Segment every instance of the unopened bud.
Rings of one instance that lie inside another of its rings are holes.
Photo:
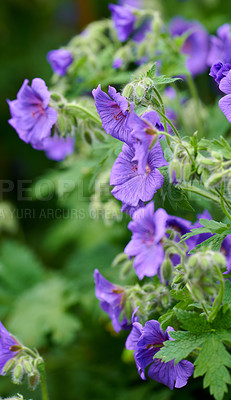
[[[32,376],[31,374],[28,378],[29,386],[30,389],[34,390],[39,382],[39,378],[40,378],[39,374],[36,370]]]
[[[53,101],[58,102],[62,100],[62,98],[59,94],[55,93],[51,93],[51,96],[50,97]]]
[[[184,179],[187,183],[189,181],[191,174],[191,165],[190,163],[186,163],[185,165],[184,163],[183,172]]]
[[[136,87],[136,93],[137,95],[140,99],[144,97],[144,95],[145,91],[143,87],[139,85],[139,86]]]
[[[28,360],[24,360],[23,364],[25,369],[26,373],[30,375],[30,373],[31,375],[33,371],[33,367],[30,361]]]
[[[223,159],[222,155],[220,155],[222,154],[216,151],[212,151],[211,153],[212,157],[220,161],[224,160]]]
[[[87,143],[91,145],[92,143],[92,138],[89,132],[87,130],[84,134],[84,138]]]
[[[168,294],[165,294],[165,295],[161,297],[161,302],[164,308],[167,308],[169,305],[169,301],[170,299]]]
[[[13,382],[17,384],[19,384],[21,382],[23,375],[24,371],[22,366],[21,364],[17,364],[14,369],[13,372]]]
[[[132,95],[133,91],[133,85],[131,84],[127,84],[123,90],[123,91],[122,95],[127,98],[128,98]]]
[[[178,160],[173,160],[170,164],[170,181],[174,180],[173,179],[173,172],[175,172],[175,176],[176,180],[179,180],[181,177],[181,166]]]
[[[188,266],[193,268],[194,266],[195,268],[198,263],[198,260],[196,255],[193,255],[189,257],[188,262]]]
[[[64,134],[66,129],[66,120],[64,116],[60,114],[58,116],[57,122],[57,126],[60,133]]]
[[[116,266],[120,264],[128,259],[128,256],[124,253],[119,253],[114,259],[112,263],[112,266]]]
[[[15,359],[13,359],[15,358],[11,359],[8,361],[7,362],[4,366],[3,371],[4,373],[8,373],[13,367],[15,364]]]
[[[193,297],[196,301],[203,301],[204,299],[203,293],[200,288],[199,286],[198,288],[195,284],[191,289],[191,293]]]
[[[180,273],[175,276],[173,281],[173,285],[176,284],[183,283],[184,281],[184,275],[181,273]]]
[[[147,77],[148,78],[144,78],[143,81],[142,81],[145,87],[150,88],[153,86],[153,82],[152,79],[151,79]]]
[[[129,261],[125,262],[122,268],[121,272],[122,276],[125,276],[130,270],[132,266],[132,260],[127,260]]]
[[[221,172],[219,173],[215,173],[210,176],[207,181],[206,184],[207,187],[212,186],[214,186],[218,184],[222,181],[224,175],[225,174]]]
[[[216,252],[213,255],[213,259],[214,263],[215,263],[221,268],[226,268],[226,261],[225,257],[220,253]]]
[[[167,282],[171,279],[172,275],[173,267],[172,262],[167,258],[165,258],[165,259],[161,266],[161,273],[162,279],[166,282]]]

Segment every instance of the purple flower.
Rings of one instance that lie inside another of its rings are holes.
[[[137,161],[138,165],[137,172],[138,170],[138,174],[144,174],[146,166],[147,166],[149,153],[148,152],[150,146],[153,140],[157,138],[156,130],[160,131],[164,131],[164,128],[156,111],[145,112],[140,118],[133,110],[128,119],[127,126],[131,132],[133,147],[135,153],[132,161]]]
[[[56,133],[55,135],[44,140],[44,146],[43,150],[45,151],[47,157],[53,160],[57,161],[61,161],[65,159],[65,157],[66,157],[74,152],[75,140],[74,138],[69,136],[65,137],[61,137]]]
[[[119,69],[123,64],[123,60],[120,58],[116,58],[113,62],[113,68],[115,69]]]
[[[231,71],[229,71],[227,75],[221,81],[219,87],[220,90],[226,94],[226,96],[222,97],[219,101],[219,106],[221,110],[224,114],[230,123],[231,123]]]
[[[164,209],[158,209],[154,214],[154,203],[150,202],[146,207],[138,209],[133,215],[133,221],[129,222],[128,227],[132,232],[132,236],[131,240],[123,251],[130,256],[135,256],[134,263],[134,267],[137,275],[140,280],[145,276],[152,277],[158,273],[164,258],[164,252],[161,240],[166,231],[166,223],[168,215]]]
[[[220,252],[226,257],[227,267],[227,272],[224,273],[229,273],[231,269],[231,234],[230,234],[226,236],[221,245]],[[191,239],[194,239],[194,245],[193,247],[214,236],[210,233],[202,233],[197,235],[196,235]],[[193,229],[202,227],[201,223],[199,221],[200,219],[204,219],[211,220],[212,218],[210,214],[206,209],[202,214],[198,214],[197,217],[197,221],[192,227]]]
[[[126,41],[133,31],[135,22],[136,22],[136,17],[133,13],[131,8],[124,6],[109,4],[109,8],[112,14],[112,20],[114,24],[117,33],[118,39],[122,42]]]
[[[151,31],[151,21],[150,19],[146,19],[134,32],[132,36],[132,40],[133,40],[138,43],[142,42],[144,39],[147,33]]]
[[[119,0],[118,3],[119,5],[124,6],[129,6],[135,8],[141,8],[142,6],[143,0]]]
[[[48,106],[50,98],[50,94],[44,81],[38,77],[32,80],[31,88],[28,85],[29,81],[26,79],[23,84],[17,95],[17,99],[12,101],[8,101],[12,118],[8,121],[13,128],[15,129],[19,136],[24,142],[29,143],[36,149],[41,150],[43,149],[43,140],[51,135],[51,129],[57,120],[57,111]]]
[[[169,86],[165,88],[164,92],[166,96],[170,99],[171,99],[171,100],[176,98],[176,91],[173,87]]]
[[[131,143],[130,132],[126,125],[129,113],[128,112],[128,103],[127,99],[116,92],[116,89],[110,86],[108,90],[109,96],[101,90],[101,84],[97,88],[92,91],[95,101],[96,108],[101,119],[103,127],[106,133],[128,144]]]
[[[65,75],[68,68],[73,62],[73,58],[72,54],[69,50],[63,49],[58,49],[56,50],[52,50],[48,52],[47,57],[48,62],[50,63],[52,68],[53,72],[60,76],[64,76]]]
[[[220,62],[224,64],[229,63],[231,63],[231,43],[230,26],[229,24],[225,24],[218,28],[217,32],[217,36],[211,36],[210,39],[210,46],[208,56],[208,65],[212,66],[212,65]]]
[[[224,64],[220,62],[217,63],[212,65],[209,75],[213,77],[216,83],[220,84],[221,80],[227,75],[231,68],[231,64],[228,63]]]
[[[131,216],[132,217],[135,211],[136,211],[140,208],[141,208],[145,206],[145,203],[143,201],[139,201],[138,205],[135,207],[129,205],[124,203],[121,208],[121,212],[125,212]]]
[[[226,257],[227,267],[227,271],[224,273],[230,273],[231,269],[231,234],[230,234],[226,236],[226,237],[223,241],[221,245],[220,252]]]
[[[100,300],[100,305],[103,311],[105,311],[109,316],[112,322],[113,327],[116,332],[118,332],[122,329],[129,329],[130,325],[127,320],[125,314],[120,322],[120,315],[124,308],[126,300],[126,294],[124,289],[111,283],[102,276],[96,268],[94,272],[95,288],[95,293],[96,297]]]
[[[147,366],[150,365],[148,376],[153,379],[168,386],[171,390],[175,387],[180,388],[186,385],[189,377],[193,374],[194,367],[192,363],[186,360],[182,360],[176,366],[174,360],[170,361],[166,363],[159,359],[154,358],[156,354],[164,344],[165,341],[169,340],[173,340],[168,333],[175,330],[171,327],[168,327],[164,333],[158,321],[154,320],[146,321],[144,328],[139,322],[134,322],[132,330],[126,341],[126,348],[134,350],[134,356],[139,373],[142,379],[145,379],[144,371]]]
[[[171,229],[175,234],[174,241],[179,242],[182,236],[187,233],[192,229],[192,225],[190,221],[184,219],[179,217],[169,215],[166,222],[166,229]],[[190,238],[185,241],[189,252],[195,245],[195,240],[194,238]],[[178,254],[174,254],[171,256],[171,260],[174,266],[175,266],[180,263],[180,257]]]
[[[9,360],[16,356],[21,349],[21,345],[6,329],[0,321],[0,374],[5,376],[4,367]]]
[[[170,32],[172,36],[179,36],[187,32],[191,33],[187,38],[184,43],[181,50],[183,54],[188,55],[186,65],[192,75],[196,75],[202,73],[206,70],[207,66],[208,44],[208,35],[204,27],[199,23],[195,21],[188,21],[180,17],[176,17],[171,21],[170,26]]]
[[[136,207],[140,200],[144,202],[151,200],[158,189],[163,185],[164,179],[162,175],[157,168],[168,165],[163,156],[163,152],[159,142],[157,141],[156,143],[148,153],[147,163],[144,174],[139,174],[137,163],[134,159],[135,155],[134,149],[125,144],[124,144],[121,152],[115,162],[112,168],[110,178],[110,185],[115,186],[111,192],[115,198],[128,205]]]

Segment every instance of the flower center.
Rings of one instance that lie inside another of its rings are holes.
[[[151,172],[151,169],[149,165],[147,163],[147,167],[146,165],[145,171],[147,174]]]
[[[119,120],[122,114],[122,111],[118,112],[120,113],[114,114],[113,113],[113,117],[116,121]]]

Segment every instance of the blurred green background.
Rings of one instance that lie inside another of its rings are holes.
[[[168,389],[152,381],[145,383],[140,380],[133,362],[127,359],[123,351],[126,332],[116,336],[112,331],[107,318],[100,310],[98,302],[94,297],[93,271],[96,267],[109,278],[111,273],[109,268],[115,255],[122,250],[129,239],[129,233],[124,229],[128,220],[106,227],[103,222],[74,220],[56,221],[52,218],[27,218],[22,210],[29,209],[38,211],[41,207],[57,209],[58,205],[56,197],[42,203],[38,201],[18,201],[18,180],[24,180],[24,185],[28,188],[36,179],[47,171],[56,168],[56,163],[48,160],[43,153],[34,150],[19,139],[17,135],[7,122],[10,116],[6,99],[14,99],[24,79],[42,78],[49,84],[52,72],[45,56],[49,50],[58,48],[65,44],[91,21],[110,16],[106,0],[0,0],[0,124],[1,128],[0,161],[0,201],[10,201],[18,211],[16,220],[17,228],[1,229],[0,268],[0,316],[7,327],[18,327],[17,334],[26,339],[28,345],[38,345],[47,362],[48,384],[51,399],[106,400],[142,400],[195,399],[200,398],[202,385],[200,380],[191,382],[186,388],[172,392]],[[226,22],[231,14],[231,5],[230,1],[214,0],[167,0],[163,1],[151,0],[162,13],[164,19],[168,21],[175,15],[182,15],[187,18],[201,21],[211,33],[215,33],[217,27]],[[9,383],[11,379],[0,377],[0,396],[5,397],[17,392],[24,393],[26,398],[40,398],[39,389],[31,395],[24,386],[22,389]],[[46,312],[47,308],[54,318],[46,328]],[[13,181],[14,189],[6,193],[7,180]],[[79,207],[85,210],[86,206],[84,199],[78,197]],[[68,311],[79,316],[74,321],[69,318]],[[209,395],[206,391],[202,394],[204,399],[210,399]],[[70,203],[75,204],[74,196]],[[60,311],[56,316],[57,307]]]

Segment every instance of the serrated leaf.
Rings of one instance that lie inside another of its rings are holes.
[[[211,233],[209,229],[202,227],[200,228],[195,228],[193,229],[189,232],[183,235],[182,235],[180,243],[196,235],[204,233]]]
[[[201,250],[202,248],[209,247],[214,251],[220,251],[220,250],[222,243],[226,236],[226,234],[216,234],[202,242],[196,246],[196,247],[189,251],[189,254],[193,254],[194,253],[198,250]]]
[[[231,146],[226,140],[223,136],[220,136],[220,140],[215,139],[211,140],[205,139],[206,138],[201,139],[198,145],[201,150],[212,151],[217,151],[221,153],[226,159],[231,159]]]
[[[224,223],[212,220],[204,219],[200,219],[199,222],[200,224],[211,231],[211,233],[221,233],[231,227],[229,226],[231,225],[224,224]]]
[[[159,169],[161,173],[164,177],[164,183],[161,189],[161,194],[164,200],[165,199],[167,198],[171,206],[176,210],[177,208],[189,211],[194,211],[188,200],[187,196],[184,191],[180,188],[175,186],[174,184],[169,182],[168,169],[165,167]]]
[[[216,400],[222,400],[224,395],[227,391],[227,384],[231,383],[230,375],[226,367],[231,367],[231,355],[227,351],[222,343],[216,333],[211,333],[204,342],[202,349],[195,363],[194,377],[206,375],[204,377],[203,385],[205,388],[209,386],[210,394],[214,396]]]
[[[228,280],[226,280],[225,283],[225,291],[224,293],[223,304],[227,304],[231,306],[231,282]]]
[[[211,328],[210,324],[209,323],[204,315],[201,315],[193,311],[189,311],[177,309],[175,309],[176,316],[177,318],[180,322],[183,329],[190,331],[190,332],[200,334],[198,333],[203,333],[210,330]]]
[[[152,79],[155,77],[156,73],[156,62],[155,62],[152,67],[148,70],[146,75],[148,75],[146,76]]]
[[[170,361],[175,359],[175,364],[186,358],[193,350],[202,345],[207,336],[207,333],[197,334],[191,332],[175,331],[170,331],[169,334],[175,340],[169,340],[163,343],[164,345],[156,355],[155,358],[159,358],[166,362]]]
[[[174,78],[170,78],[164,75],[159,75],[161,76],[155,76],[157,77],[153,78],[154,85],[165,85],[175,82],[179,80],[180,80],[182,79],[178,77]]]

